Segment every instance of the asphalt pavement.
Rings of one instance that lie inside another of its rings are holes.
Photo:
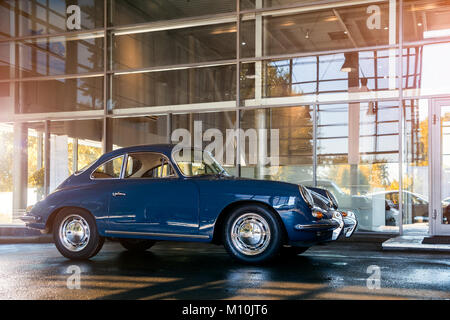
[[[20,244],[0,244],[0,299],[450,299],[450,253],[382,252],[380,243],[340,242],[313,247],[301,255],[289,258],[280,258],[270,264],[259,266],[242,265],[232,260],[221,246],[207,244],[172,242],[160,242],[148,251],[140,254],[133,254],[126,251],[117,242],[107,242],[100,253],[89,261],[70,261],[61,256],[52,243]]]

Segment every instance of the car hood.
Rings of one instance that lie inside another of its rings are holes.
[[[201,176],[189,178],[193,181],[197,182],[201,185],[213,184],[219,186],[232,186],[235,191],[238,191],[239,188],[253,190],[257,190],[276,191],[286,193],[298,193],[298,184],[295,184],[286,182],[267,180],[262,180],[230,176],[209,175],[207,176]]]

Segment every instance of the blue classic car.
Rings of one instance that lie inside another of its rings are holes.
[[[127,250],[140,251],[148,249],[158,241],[165,240],[208,242],[223,244],[231,256],[242,262],[259,263],[273,258],[281,252],[301,253],[312,245],[337,239],[346,229],[344,218],[329,207],[321,208],[316,206],[310,190],[301,185],[280,182],[255,180],[231,177],[208,152],[171,145],[146,145],[125,148],[106,153],[92,164],[69,177],[52,193],[29,209],[23,219],[30,228],[40,229],[45,233],[52,233],[56,246],[63,256],[72,259],[89,259],[100,251],[106,238],[116,238]]]

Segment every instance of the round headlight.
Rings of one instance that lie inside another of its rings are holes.
[[[314,207],[314,200],[312,196],[310,191],[306,188],[303,186],[299,185],[299,190],[301,195],[303,199],[310,208]]]
[[[330,200],[333,205],[334,209],[338,209],[338,202],[336,198],[331,192],[327,190],[326,192],[327,194],[328,199]]]
[[[347,211],[347,216],[351,218],[356,219],[355,213],[351,211]]]

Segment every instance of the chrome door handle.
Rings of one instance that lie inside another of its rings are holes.
[[[120,196],[126,196],[126,194],[121,192],[113,192],[112,195],[113,196],[115,197]]]

